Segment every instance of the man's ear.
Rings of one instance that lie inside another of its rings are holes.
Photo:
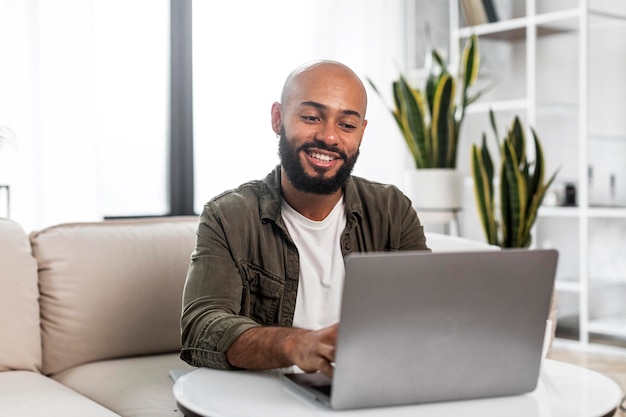
[[[280,133],[282,121],[282,113],[281,104],[277,102],[274,102],[271,109],[271,117],[272,129],[276,135],[279,135]]]

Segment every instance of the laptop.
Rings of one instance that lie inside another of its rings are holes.
[[[555,250],[509,249],[498,251],[453,252],[431,253],[419,251],[350,254],[345,259],[346,271],[336,349],[333,380],[320,373],[285,373],[282,378],[303,393],[333,409],[347,409],[424,403],[517,395],[533,391],[537,386],[546,326],[554,283],[558,254]]]

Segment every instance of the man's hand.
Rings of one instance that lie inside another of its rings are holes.
[[[287,357],[296,365],[306,372],[314,372],[319,370],[331,378],[334,370],[333,364],[335,357],[335,350],[338,324],[333,325],[317,331],[306,331],[288,336],[286,340],[286,349]]]
[[[231,365],[241,368],[259,370],[285,367],[296,365],[306,372],[314,372],[319,370],[331,378],[334,369],[332,364],[334,360],[338,324],[333,325],[316,331],[293,328],[271,327],[261,327],[249,329],[240,336],[235,341],[226,352],[227,359]]]

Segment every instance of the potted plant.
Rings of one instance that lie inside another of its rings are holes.
[[[470,94],[470,89],[476,82],[480,66],[477,35],[471,35],[462,51],[460,70],[456,78],[449,72],[447,64],[439,52],[433,49],[431,53],[433,60],[424,88],[420,89],[411,86],[403,74],[392,83],[393,93],[393,106],[389,108],[412,155],[416,167],[405,174],[407,192],[415,207],[430,209],[459,209],[462,203],[463,178],[456,169],[459,135],[465,115],[466,107],[478,99],[482,93]],[[367,80],[377,94],[383,98],[380,92],[372,81]],[[448,184],[443,186],[438,180]]]
[[[536,219],[538,210],[547,190],[554,180],[558,171],[554,172],[547,182],[544,182],[544,172],[545,168],[543,151],[540,140],[535,131],[531,129],[534,142],[535,162],[529,162],[527,156],[525,132],[517,115],[501,144],[498,139],[498,133],[493,112],[490,110],[490,119],[500,154],[498,177],[495,177],[495,170],[493,160],[487,147],[486,136],[483,132],[481,147],[474,143],[471,148],[471,167],[477,208],[487,242],[504,248],[528,248],[532,240],[531,229]],[[496,205],[496,190],[499,198],[499,210]],[[496,188],[496,179],[499,183]]]

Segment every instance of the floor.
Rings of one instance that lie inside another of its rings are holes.
[[[565,362],[581,366],[601,373],[615,380],[626,394],[626,351],[623,353],[588,353],[565,347],[560,347],[557,342],[548,355],[548,358]],[[626,417],[626,411],[618,409],[614,416],[617,417]]]

